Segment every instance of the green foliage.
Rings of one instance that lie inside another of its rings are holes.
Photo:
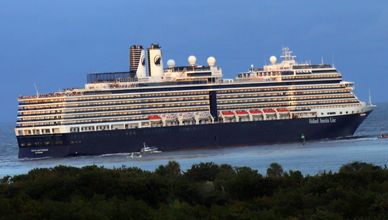
[[[277,163],[271,163],[269,168],[267,170],[267,176],[271,178],[280,178],[283,174],[283,169],[281,165]]]
[[[227,191],[233,199],[240,200],[249,200],[263,194],[263,188],[264,183],[263,179],[261,175],[257,173],[257,171],[247,167],[243,167],[241,168],[236,168],[236,174],[228,182],[226,187]]]
[[[183,174],[178,163],[170,160],[166,165],[159,166],[154,172],[145,171],[135,168],[106,169],[102,167],[90,166],[79,168],[60,166],[54,168],[34,169],[27,174],[10,177],[3,177],[0,181],[0,219],[142,219],[334,219],[388,219],[388,170],[371,164],[356,162],[342,166],[338,173],[323,173],[312,176],[303,176],[300,171],[292,171],[284,172],[281,166],[275,162],[271,164],[265,177],[249,167],[233,167],[224,164],[202,163],[194,165]]]
[[[169,161],[167,165],[166,166],[160,165],[155,171],[155,173],[160,175],[162,176],[166,176],[170,177],[179,176],[181,173],[180,165],[175,161]]]
[[[352,162],[354,163],[347,164],[342,166],[339,171],[341,173],[350,173],[367,172],[371,172],[380,170],[381,168],[377,166],[370,164],[362,162]]]
[[[208,163],[202,163],[193,165],[185,174],[185,176],[189,179],[193,181],[213,181],[218,173],[219,171],[219,166],[211,162],[206,162]]]

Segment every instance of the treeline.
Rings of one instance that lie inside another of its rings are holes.
[[[90,166],[79,168],[62,166],[46,169],[35,169],[24,175],[2,178],[0,184],[0,219],[106,219],[270,219],[388,219],[388,169],[370,164],[356,162],[342,166],[337,173],[321,173],[314,176],[304,176],[298,171],[284,171],[280,165],[275,163],[271,164],[265,177],[249,167],[233,167],[229,165],[217,165],[213,163],[202,163],[194,165],[183,173],[178,163],[172,161],[152,172],[134,168],[107,169],[102,167]]]

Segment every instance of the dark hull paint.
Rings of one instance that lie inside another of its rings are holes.
[[[98,155],[105,154],[137,152],[142,148],[144,142],[151,146],[156,146],[162,151],[170,151],[186,149],[211,148],[235,146],[282,143],[301,142],[301,135],[304,134],[306,141],[313,140],[351,136],[370,112],[363,115],[358,114],[338,116],[320,119],[300,119],[274,120],[247,122],[227,123],[166,127],[160,127],[136,129],[103,131],[72,133],[56,135],[24,136],[19,136],[18,139],[19,146],[23,143],[25,146],[29,143],[57,143],[57,145],[49,145],[24,147],[19,147],[19,152],[19,158],[27,158],[60,157],[82,155]]]

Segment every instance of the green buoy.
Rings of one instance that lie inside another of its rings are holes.
[[[301,135],[301,139],[304,146],[305,143],[305,136],[303,132]]]

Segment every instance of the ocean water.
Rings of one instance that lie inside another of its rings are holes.
[[[14,124],[0,123],[0,176],[21,174],[26,173],[30,170],[36,168],[53,167],[59,165],[64,165],[80,167],[88,165],[92,165],[103,166],[109,168],[115,168],[124,166],[129,167],[135,166],[147,170],[153,170],[160,165],[165,164],[170,160],[174,160],[180,163],[183,170],[190,168],[192,164],[203,162],[214,162],[218,164],[226,163],[235,166],[247,166],[255,169],[264,174],[270,163],[277,162],[281,164],[284,170],[299,170],[304,174],[308,174],[313,175],[320,172],[327,171],[336,171],[344,164],[355,161],[360,161],[372,163],[382,166],[388,164],[388,139],[381,139],[377,137],[382,133],[388,133],[388,103],[379,104],[374,112],[367,118],[357,131],[354,138],[344,139],[315,141],[307,142],[304,146],[300,143],[290,144],[263,145],[259,146],[239,147],[210,150],[193,150],[173,152],[164,152],[160,154],[148,155],[141,158],[131,158],[126,154],[122,154],[95,156],[89,156],[65,158],[58,158],[34,160],[19,160],[17,157],[18,149],[13,129]]]

